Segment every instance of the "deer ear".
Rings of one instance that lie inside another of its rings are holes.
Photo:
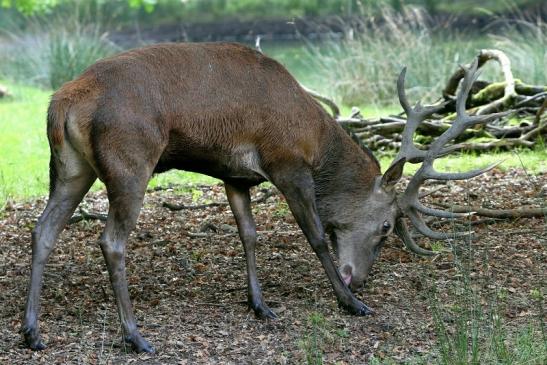
[[[402,176],[404,165],[406,161],[404,157],[393,163],[383,175],[381,181],[381,186],[386,189],[390,189],[394,187],[397,182],[399,181]]]

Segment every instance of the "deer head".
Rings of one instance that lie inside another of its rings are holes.
[[[431,255],[435,253],[418,246],[410,234],[403,218],[407,217],[418,231],[425,236],[438,240],[452,239],[457,237],[468,236],[471,232],[436,232],[429,228],[421,215],[426,215],[444,218],[454,218],[468,215],[470,213],[458,213],[430,208],[419,202],[419,190],[423,183],[428,179],[447,180],[460,180],[473,178],[495,167],[498,163],[481,169],[457,173],[438,172],[433,167],[433,161],[454,151],[448,144],[473,125],[487,123],[505,114],[497,113],[487,115],[471,116],[466,113],[465,103],[473,83],[478,76],[476,59],[466,70],[456,101],[456,117],[451,126],[435,140],[431,144],[428,150],[418,149],[413,142],[413,136],[419,124],[436,112],[444,108],[445,103],[429,106],[422,106],[419,102],[412,108],[408,102],[404,87],[406,68],[400,73],[397,85],[399,101],[408,118],[402,134],[401,148],[388,169],[383,175],[377,177],[361,209],[361,217],[367,220],[358,228],[346,229],[342,228],[334,229],[331,237],[335,245],[340,264],[339,270],[343,280],[353,289],[360,287],[366,279],[374,261],[377,257],[387,236],[393,231],[399,236],[410,251],[420,255]],[[412,176],[403,193],[398,195],[394,187],[401,177],[406,162],[422,164],[418,171]],[[342,240],[352,244],[341,244]]]

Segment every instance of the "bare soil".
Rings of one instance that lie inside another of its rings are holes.
[[[475,223],[476,241],[454,243],[454,251],[431,258],[419,257],[406,251],[396,237],[390,238],[373,270],[371,281],[358,296],[377,312],[367,317],[349,316],[339,309],[323,270],[280,196],[276,194],[253,208],[259,231],[258,270],[266,301],[278,314],[279,320],[258,320],[246,305],[245,260],[232,215],[227,206],[172,212],[162,206],[162,202],[187,205],[226,201],[222,186],[202,186],[192,189],[176,187],[148,193],[138,224],[128,243],[127,265],[131,296],[142,334],[155,346],[156,354],[135,354],[123,345],[114,300],[102,254],[96,242],[104,223],[99,221],[84,221],[70,225],[62,234],[46,269],[40,320],[42,333],[48,349],[34,353],[23,346],[20,328],[30,269],[30,232],[45,203],[45,198],[27,203],[12,203],[0,216],[0,364],[59,363],[204,364],[214,363],[243,364],[305,363],[315,353],[326,363],[353,364],[367,363],[373,357],[402,363],[412,358],[434,363],[436,336],[432,307],[435,302],[446,308],[457,302],[453,289],[462,281],[460,258],[468,258],[472,284],[486,304],[493,294],[505,293],[501,310],[504,320],[515,328],[538,319],[540,306],[531,293],[544,290],[547,263],[545,217]],[[547,192],[547,175],[528,176],[521,169],[504,172],[496,170],[471,181],[452,183],[427,197],[425,201],[479,205],[490,208],[514,208],[522,206],[544,206]],[[107,212],[107,200],[104,192],[88,194],[82,206],[89,212]],[[252,196],[258,198],[264,193],[257,187]],[[432,287],[437,291],[437,302],[433,300]],[[429,246],[429,240],[420,239],[422,245]],[[452,224],[444,224],[444,229],[453,229]]]

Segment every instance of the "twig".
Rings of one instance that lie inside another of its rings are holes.
[[[225,303],[227,304],[220,303],[214,302],[216,303],[210,302],[197,302],[196,305],[201,306],[205,306],[222,307],[227,307],[225,306],[232,304],[230,303]]]
[[[448,224],[457,224],[467,226],[474,226],[484,224],[494,224],[498,222],[502,221],[502,219],[496,218],[484,218],[486,219],[472,220],[445,220],[435,221],[432,225],[433,227]]]
[[[301,87],[311,96],[325,104],[331,109],[332,115],[335,119],[339,117],[340,115],[340,110],[336,103],[332,100],[325,96],[320,94],[317,92],[304,86],[305,85],[300,84]]]
[[[489,232],[492,234],[501,235],[514,235],[519,234],[540,233],[545,232],[547,231],[543,228],[538,228],[540,229],[522,229],[518,230],[500,231],[493,231]]]
[[[73,224],[79,222],[83,220],[96,220],[105,221],[107,220],[107,216],[103,214],[97,213],[90,213],[86,211],[82,208],[79,208],[79,214],[74,215],[69,221],[68,224]]]
[[[260,43],[261,43],[261,35],[257,35],[255,41],[255,47],[258,52],[263,53],[263,51],[262,51]]]
[[[546,91],[536,94],[524,99],[515,105],[515,107],[519,107],[524,105],[530,102],[540,98],[542,97],[546,97],[547,95],[547,91]]]
[[[542,105],[536,114],[534,122],[536,125],[540,125],[542,113],[543,114],[547,108],[547,99],[545,99]]]

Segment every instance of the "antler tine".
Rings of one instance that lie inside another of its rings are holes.
[[[444,218],[453,218],[465,216],[470,214],[461,214],[425,207],[418,199],[419,189],[425,180],[431,179],[448,180],[462,180],[478,176],[496,167],[500,162],[491,165],[483,168],[465,172],[450,173],[438,172],[433,167],[434,160],[451,152],[455,149],[443,146],[456,138],[469,126],[488,122],[504,115],[506,113],[497,113],[479,116],[469,116],[466,111],[466,102],[472,86],[479,76],[478,70],[478,58],[469,67],[464,69],[464,77],[461,83],[460,89],[456,97],[456,118],[450,127],[437,138],[430,146],[428,151],[418,150],[420,157],[423,162],[420,168],[411,179],[405,191],[398,199],[399,206],[402,212],[409,217],[412,223],[418,231],[424,235],[434,239],[444,239],[469,236],[470,232],[456,232],[448,234],[434,231],[427,226],[419,213]],[[414,109],[410,108],[404,92],[404,78],[405,72],[402,72],[398,82],[398,92],[401,104],[407,113],[408,119],[407,124],[411,122],[415,124],[405,127],[403,134],[403,141],[410,143],[412,147],[405,146],[405,152],[402,145],[399,155],[403,155],[407,150],[412,151],[417,148],[412,144],[412,136],[421,120],[417,122],[418,118],[425,118],[423,110],[419,105]],[[412,134],[408,134],[411,130]]]
[[[431,256],[436,254],[435,252],[425,249],[419,246],[414,240],[408,231],[406,224],[402,218],[398,218],[395,223],[394,231],[401,239],[407,248],[411,251],[419,255],[426,256]]]
[[[400,103],[407,116],[407,120],[402,135],[401,146],[399,152],[393,161],[392,165],[404,157],[408,161],[412,163],[422,162],[426,155],[426,151],[419,150],[413,143],[412,137],[421,122],[434,113],[439,111],[446,106],[446,102],[440,103],[436,105],[426,106],[422,106],[420,102],[417,102],[414,108],[411,107],[406,94],[405,87],[406,67],[404,67],[399,75],[397,83],[397,90]]]
[[[399,101],[403,109],[407,115],[412,109],[410,105],[406,96],[405,88],[404,83],[405,85],[405,79],[407,67],[405,65],[401,71],[398,78],[397,84],[397,88]]]
[[[444,240],[452,238],[467,237],[471,236],[472,232],[453,232],[449,233],[437,232],[430,229],[419,214],[414,210],[413,210],[406,214],[410,219],[413,225],[419,232],[428,237],[439,240]]]
[[[434,216],[442,218],[453,218],[466,217],[474,214],[474,212],[458,213],[447,211],[430,208],[425,206],[418,201],[417,201],[415,205],[414,206],[415,209],[422,213],[426,214],[430,216]]]
[[[472,178],[480,175],[494,168],[503,162],[504,160],[492,164],[486,167],[481,169],[477,169],[465,172],[453,173],[443,173],[435,171],[433,168],[428,168],[424,174],[425,179],[450,180],[464,180]]]
[[[473,84],[478,78],[480,74],[477,69],[478,69],[478,58],[476,57],[467,70],[464,66],[460,66],[464,71],[464,77],[461,84],[460,91],[457,96],[456,101],[456,111],[458,118],[463,118],[467,117],[466,108],[466,103],[468,96]]]

